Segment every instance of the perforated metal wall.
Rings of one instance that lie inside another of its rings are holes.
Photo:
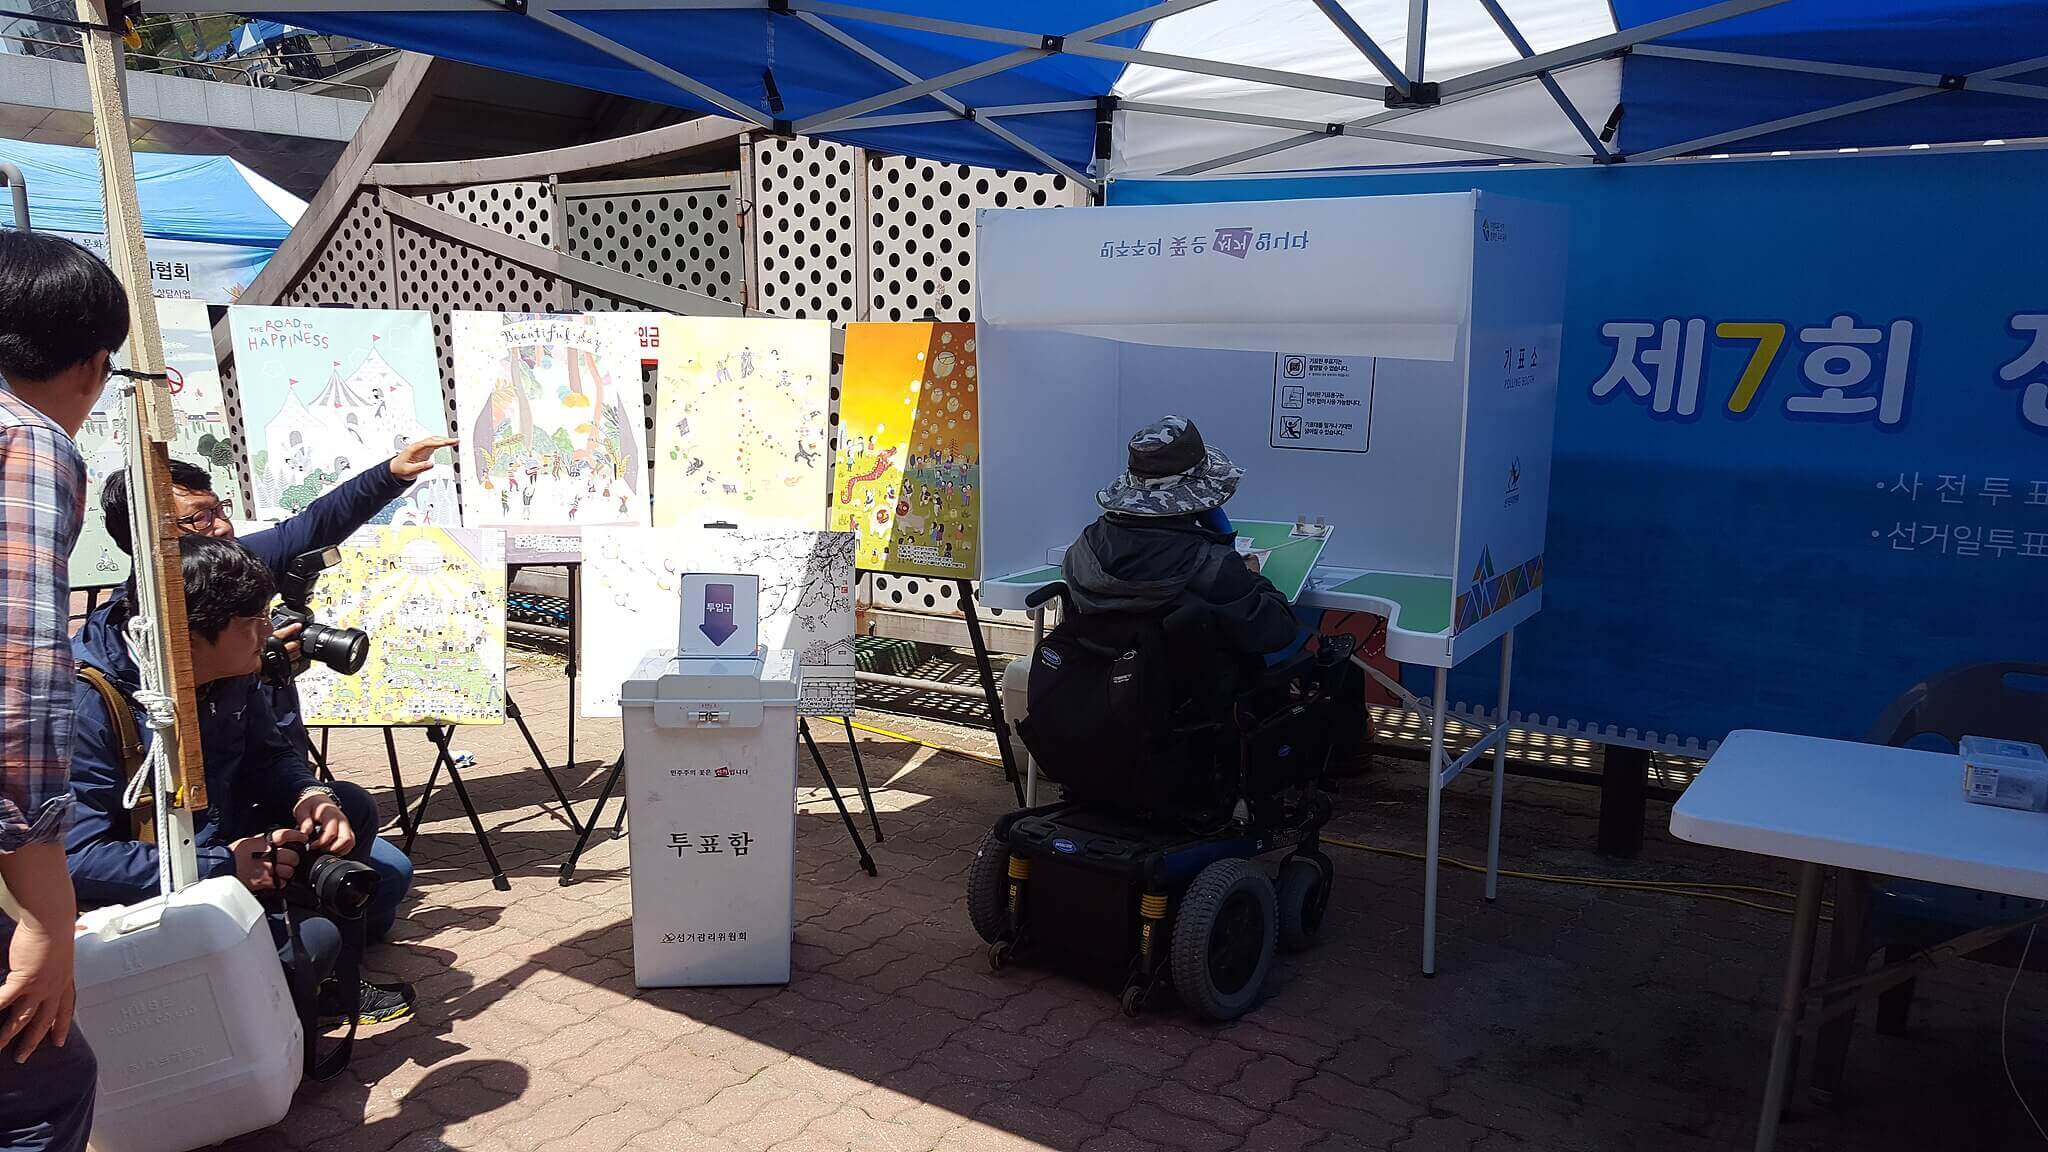
[[[839,324],[859,318],[863,221],[859,203],[861,151],[816,140],[762,137],[749,144],[745,171],[752,173],[748,201],[754,289],[748,306],[771,315],[827,319]]]
[[[865,320],[898,321],[930,317],[947,321],[973,321],[974,282],[976,277],[974,223],[976,212],[984,208],[1066,207],[1086,202],[1087,191],[1063,176],[993,170],[871,154],[864,165],[868,263]]]
[[[729,302],[741,300],[745,266],[738,216],[737,179],[730,174],[559,186],[564,217],[563,251],[578,258]],[[580,287],[573,290],[572,307],[580,311],[641,310],[636,306]]]
[[[1087,203],[1087,191],[1064,177],[993,170],[877,154],[812,140],[756,137],[744,151],[741,177],[748,194],[745,219],[752,281],[750,306],[770,315],[827,318],[835,322],[916,320],[929,316],[948,321],[972,321],[975,274],[974,218],[981,208],[1070,206]],[[862,576],[861,604],[886,610],[959,617],[955,583],[950,580],[871,574]],[[834,364],[831,417],[833,452],[837,452],[839,373]],[[981,608],[986,618],[1004,619],[1002,611]]]

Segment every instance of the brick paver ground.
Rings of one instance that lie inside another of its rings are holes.
[[[417,1020],[366,1034],[350,1073],[304,1090],[285,1124],[233,1143],[234,1149],[572,1151],[1075,1149],[1091,1152],[1339,1150],[1723,1150],[1749,1147],[1787,925],[1783,914],[1651,893],[1506,880],[1498,904],[1483,905],[1478,876],[1445,873],[1439,977],[1418,974],[1421,868],[1410,860],[1334,848],[1340,880],[1321,947],[1279,963],[1266,1004],[1235,1024],[1211,1027],[1174,1008],[1127,1021],[1108,991],[1028,969],[992,975],[964,914],[964,874],[974,850],[1010,795],[995,769],[883,739],[863,742],[885,829],[878,880],[861,873],[828,806],[806,805],[800,819],[795,976],[788,988],[638,991],[633,987],[626,842],[600,841],[574,886],[557,886],[555,870],[571,839],[514,728],[463,729],[456,744],[478,755],[471,787],[514,885],[495,892],[452,794],[442,794],[418,844],[419,880],[397,943],[373,954],[374,966],[416,981],[423,997]],[[1924,979],[1911,1036],[1880,1039],[1863,1023],[1851,1059],[1852,1102],[1833,1114],[1802,1105],[1779,1145],[1786,1149],[2016,1148],[2036,1139],[1999,1062],[1999,1008],[2012,972],[1968,963]],[[1790,885],[1781,869],[1671,841],[1658,805],[1642,859],[1616,865],[1593,855],[1595,797],[1583,788],[1510,780],[1503,862],[1527,871]],[[1335,834],[1395,849],[1419,849],[1424,818],[1420,766],[1388,759],[1366,778],[1346,782]],[[2048,1100],[2043,993],[2030,975],[2013,1000],[2012,1055],[2018,1082]],[[567,713],[559,677],[533,668],[512,679],[543,746],[560,755]],[[1484,781],[1471,773],[1448,793],[1446,847],[1476,859],[1484,846]],[[616,722],[579,725],[579,767],[567,778],[585,812],[619,740]],[[381,744],[373,733],[336,735],[336,765],[392,806]],[[410,785],[425,775],[425,738],[405,733]],[[851,781],[842,741],[833,766]]]

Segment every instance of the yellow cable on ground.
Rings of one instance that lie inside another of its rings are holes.
[[[851,722],[852,727],[860,731],[920,747],[963,757],[995,767],[1003,767],[1001,761],[975,752],[930,742],[905,734],[867,724],[856,720]]]
[[[1651,881],[1579,875],[1539,873],[1502,869],[1498,874],[1505,877],[1572,886],[1597,887],[1650,892],[1722,902],[1751,909],[1790,915],[1793,909],[1743,899],[1723,893],[1740,892],[1792,901],[1794,894],[1761,886],[1711,882]],[[862,732],[1001,768],[1001,760],[970,751],[933,742],[854,720],[851,727]],[[1423,854],[1324,835],[1320,838],[1323,843],[1370,853],[1418,861],[1427,859]],[[1469,872],[1484,873],[1485,867],[1444,855],[1439,862]]]
[[[1790,915],[1793,908],[1770,905],[1721,894],[1722,889],[1756,892],[1791,900],[1792,894],[1753,886],[1681,882],[1645,881],[1616,878],[1538,873],[1501,869],[1498,876],[1564,885],[1623,889],[1717,901],[1757,910]],[[1427,860],[1423,854],[1323,835],[1321,842],[1360,851],[1418,861]],[[1439,856],[1440,863],[1466,871],[1483,874],[1486,868],[1453,857]]]

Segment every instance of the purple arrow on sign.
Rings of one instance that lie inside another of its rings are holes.
[[[730,584],[706,584],[703,605],[703,618],[699,629],[716,645],[722,645],[739,629],[734,620],[735,612],[734,586]]]

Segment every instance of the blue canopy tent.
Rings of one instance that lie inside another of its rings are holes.
[[[227,156],[136,152],[134,159],[144,235],[154,267],[156,293],[227,304],[260,271],[304,211],[305,203]],[[21,169],[28,191],[32,226],[38,230],[62,233],[91,246],[104,243],[105,228],[99,158],[95,149],[0,140],[0,159]]]
[[[819,0],[263,0],[267,18],[609,92],[728,115],[773,129],[954,162],[1055,171],[1095,186],[1100,178],[1332,170],[1472,162],[1598,163],[1693,154],[1953,142],[2039,134],[2048,93],[2048,7],[2028,0],[1514,0],[1054,0],[1024,6],[918,0],[872,0],[866,6]],[[241,10],[249,0],[147,0],[148,10]]]

